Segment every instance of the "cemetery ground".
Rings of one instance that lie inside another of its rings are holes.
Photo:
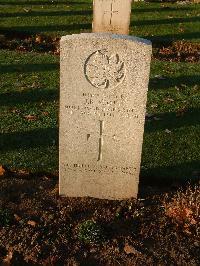
[[[154,47],[151,69],[141,167],[139,196],[138,200],[111,201],[86,198],[80,199],[63,198],[58,196],[58,117],[59,95],[59,38],[63,35],[82,32],[91,32],[92,10],[91,1],[46,1],[0,0],[1,17],[0,24],[0,59],[1,65],[0,88],[0,152],[0,234],[0,261],[6,265],[172,265],[198,265],[200,258],[200,187],[199,183],[200,171],[200,153],[199,149],[200,135],[199,40],[199,23],[200,8],[198,4],[156,3],[133,3],[132,10],[130,34],[151,39]]]

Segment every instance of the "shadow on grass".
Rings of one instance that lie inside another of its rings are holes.
[[[140,180],[140,190],[144,192],[145,189],[144,186],[157,187],[170,187],[176,182],[178,186],[184,185],[187,181],[195,182],[200,180],[200,167],[199,154],[195,154],[195,160],[188,161],[191,155],[185,156],[185,163],[179,163],[178,158],[174,157],[174,161],[173,165],[164,166],[152,168],[144,167],[146,166],[141,167]],[[163,120],[156,121],[152,120],[145,123],[145,133],[149,133],[154,132],[161,131],[165,132],[166,128],[171,131],[171,137],[170,144],[163,139],[163,143],[162,148],[160,146],[160,156],[169,151],[169,149],[178,149],[177,142],[177,135],[173,135],[176,129],[180,128],[185,127],[184,132],[185,136],[187,136],[187,128],[195,125],[196,139],[196,145],[198,145],[198,135],[197,133],[200,126],[200,109],[196,108],[191,108],[185,113],[181,116],[177,117],[175,112],[173,113],[166,113],[155,115]],[[150,145],[149,150],[153,150],[156,144],[155,138]],[[185,142],[181,141],[182,145],[178,147],[184,152],[184,143]],[[186,143],[185,149],[188,150],[188,143]],[[191,145],[195,145],[195,138],[191,144]],[[170,135],[166,133],[166,139]],[[150,156],[151,159],[151,154],[143,156]],[[167,164],[167,161],[164,162]]]
[[[148,197],[154,195],[163,195],[166,193],[173,193],[179,190],[185,190],[189,184],[193,186],[199,184],[200,180],[200,161],[190,161],[192,162],[187,162],[173,166],[165,167],[158,167],[153,169],[143,170],[140,173],[138,197],[143,198]]]
[[[195,181],[199,180],[200,165],[200,161],[195,161],[187,162],[179,164],[175,162],[175,164],[164,167],[148,168],[141,168],[140,181],[140,191],[144,191],[146,189],[150,189],[146,186],[156,187],[163,188],[161,187],[172,186],[172,184],[176,182],[181,185],[189,181]],[[0,134],[0,150],[3,152],[7,151],[11,151],[21,149],[25,149],[46,147],[50,147],[54,145],[58,146],[58,128],[43,128],[41,129],[36,129],[26,132],[14,132],[12,133]]]
[[[80,10],[78,11],[47,11],[49,12],[43,11],[32,11],[27,13],[27,12],[9,13],[0,13],[0,17],[25,17],[42,16],[75,16],[80,15],[84,16],[88,15],[92,15],[92,11],[90,10]]]
[[[154,78],[150,78],[149,85],[149,90],[153,90],[155,91],[161,89],[168,89],[168,88],[177,86],[178,87],[183,85],[183,84],[187,86],[194,86],[200,83],[200,75],[190,75],[184,76],[182,75],[178,77],[167,77],[163,79]]]
[[[155,120],[150,121],[146,121],[145,126],[145,132],[148,133],[154,132],[157,131],[162,131],[166,130],[166,127],[169,130],[173,130],[178,128],[191,126],[200,125],[200,109],[190,108],[181,116],[176,116],[178,115],[174,112],[158,114],[157,116],[156,114],[154,115],[162,120],[154,121]]]
[[[154,42],[169,42],[171,40],[182,40],[199,39],[200,37],[200,32],[190,32],[188,33],[184,33],[170,34],[162,35],[150,36],[152,35],[148,36],[149,35],[145,36],[142,36],[140,37],[147,38],[153,42],[154,45]]]
[[[58,71],[59,67],[59,64],[57,63],[46,63],[42,64],[18,64],[6,65],[2,65],[0,68],[0,72],[1,74],[10,73],[22,73],[35,72],[52,71],[57,69]]]
[[[1,27],[0,30],[0,34],[4,34],[5,35],[9,33],[7,32],[11,32],[15,34],[20,33],[28,34],[28,35],[37,33],[50,32],[66,32],[66,34],[71,32],[79,32],[82,30],[88,30],[92,28],[92,24],[90,23],[86,23],[82,24],[78,24],[58,25],[47,25],[23,26]],[[159,45],[169,44],[173,41],[178,40],[200,39],[200,32],[192,32],[188,33],[179,33],[175,34],[157,35],[156,36],[146,35],[147,36],[141,35],[137,37],[139,37],[146,38],[152,41],[154,47],[156,47]]]
[[[199,22],[199,17],[189,17],[187,18],[177,18],[165,19],[149,20],[145,20],[133,21],[131,22],[131,26],[137,26],[152,25],[169,24],[179,23],[192,22]]]
[[[26,91],[18,92],[13,92],[5,93],[1,94],[0,101],[0,106],[7,106],[12,107],[19,104],[25,104],[39,102],[51,102],[59,99],[59,94],[58,90],[46,90],[43,88],[41,89],[34,89]]]
[[[27,149],[39,147],[45,147],[54,145],[58,145],[58,129],[56,128],[41,128],[39,129],[35,129],[31,131],[25,132],[17,132],[0,134],[0,150],[3,151],[7,151],[21,149]]]
[[[0,33],[4,34],[5,33],[8,31],[18,32],[22,31],[28,33],[34,33],[49,32],[53,31],[54,32],[64,31],[67,33],[71,31],[79,30],[90,29],[92,28],[92,24],[90,23],[87,23],[83,24],[77,24],[59,25],[47,25],[39,26],[41,25],[31,26],[13,26],[10,28],[7,27],[3,28],[1,26],[0,31]]]
[[[176,183],[176,185],[183,185],[188,182],[195,183],[199,181],[200,179],[200,161],[195,161],[187,162],[186,160],[186,162],[179,164],[163,167],[158,167],[150,169],[141,169],[140,178],[140,189],[142,190],[143,185],[144,186],[156,186],[160,187],[164,186],[171,186]]]
[[[136,13],[151,12],[166,12],[170,11],[169,12],[173,11],[177,12],[178,11],[185,11],[192,10],[195,8],[190,6],[184,7],[171,7],[171,6],[169,7],[165,6],[167,7],[153,8],[140,8],[138,9],[132,8],[132,14]]]
[[[18,1],[18,0],[14,2],[6,1],[0,1],[0,5],[13,5],[17,6],[21,5],[25,6],[42,5],[81,5],[88,4],[88,2],[72,1],[64,1],[56,0],[52,1],[48,0],[44,1],[45,0],[41,1]]]

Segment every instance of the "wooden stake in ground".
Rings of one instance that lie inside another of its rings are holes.
[[[132,0],[93,0],[93,32],[109,32],[119,34],[129,34],[130,17],[131,13],[131,4]]]

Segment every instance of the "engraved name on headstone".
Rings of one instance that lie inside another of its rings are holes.
[[[93,0],[93,32],[108,32],[120,34],[127,34],[129,33],[129,29],[131,10],[131,1],[133,0]]]
[[[114,35],[106,33],[91,33],[61,37],[61,79],[60,102],[60,119],[59,146],[60,160],[59,164],[60,170],[60,195],[80,197],[87,196],[110,199],[121,199],[137,196],[143,135],[147,91],[149,75],[151,52],[151,43],[146,40],[124,35]]]

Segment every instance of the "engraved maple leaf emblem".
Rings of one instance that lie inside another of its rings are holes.
[[[119,56],[117,53],[111,54],[108,53],[107,50],[99,50],[90,55],[89,57],[86,61],[85,68],[85,74],[87,79],[94,87],[106,89],[111,87],[111,88],[115,87],[121,82],[122,82],[125,76],[125,66],[123,61],[121,61]]]

